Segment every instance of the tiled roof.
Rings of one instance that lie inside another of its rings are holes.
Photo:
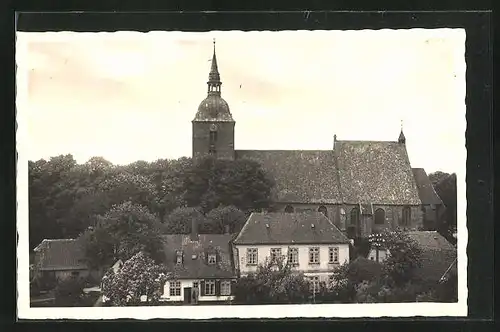
[[[438,205],[442,204],[442,201],[435,191],[433,186],[427,174],[423,168],[412,168],[412,169],[418,190],[419,195],[421,200],[423,204],[431,204]]]
[[[169,271],[173,272],[174,276],[182,279],[191,278],[195,279],[200,278],[231,278],[236,276],[233,266],[232,259],[233,259],[230,241],[235,236],[222,234],[198,234],[198,241],[191,241],[191,235],[179,234],[164,235],[165,245],[166,265]],[[214,265],[208,265],[207,258],[208,253],[216,253],[218,262]],[[183,264],[179,265],[176,264],[178,250],[182,251],[183,257]]]
[[[337,168],[336,169],[333,150],[317,151],[285,150],[236,150],[236,158],[241,159],[248,159],[256,161],[260,163],[265,171],[275,180],[275,185],[273,193],[274,200],[278,202],[295,203],[307,203],[330,204],[340,203],[341,199],[339,190]]]
[[[357,141],[335,141],[335,150],[337,154],[341,188],[344,201],[349,204],[366,203],[378,204],[419,205],[420,201],[416,185],[411,168],[405,145],[397,142]]]
[[[422,250],[422,267],[416,271],[417,276],[425,280],[435,281],[437,282],[454,262],[456,260],[457,256],[456,248],[437,232],[433,231],[414,231],[408,232],[408,236],[416,242]],[[450,272],[456,272],[456,263]]]
[[[305,244],[338,243],[349,243],[349,239],[320,212],[307,211],[298,213],[252,213],[245,224],[234,242],[236,244]]]
[[[83,248],[78,240],[72,239],[45,239],[34,249],[37,254],[37,257],[40,270],[78,270],[87,269],[84,252]]]

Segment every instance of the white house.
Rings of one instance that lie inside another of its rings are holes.
[[[185,304],[195,304],[200,302],[227,303],[233,299],[233,287],[237,277],[234,268],[231,241],[234,235],[226,234],[197,234],[196,230],[191,234],[173,234],[165,236],[165,252],[167,256],[167,268],[174,277],[166,282],[161,300],[171,302],[181,302]]]
[[[269,258],[271,259],[277,256],[286,256],[288,263],[292,264],[296,270],[304,273],[314,284],[319,286],[319,282],[331,282],[334,270],[342,264],[349,261],[349,240],[323,213],[311,211],[296,213],[252,213],[240,232],[234,241],[234,246],[236,250],[235,264],[241,276],[257,271],[257,267]]]

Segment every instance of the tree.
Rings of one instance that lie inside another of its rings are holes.
[[[164,260],[163,247],[163,240],[161,236],[161,225],[156,216],[150,213],[147,208],[130,202],[126,202],[112,207],[106,214],[98,217],[98,222],[96,226],[88,230],[81,236],[84,246],[87,260],[92,267],[101,267],[110,265],[119,259],[124,261],[130,258],[137,253],[143,251],[147,253],[156,261],[160,262]]]
[[[106,273],[102,280],[102,293],[106,298],[109,304],[113,306],[117,306],[136,305],[141,304],[141,297],[145,297],[144,302],[149,305],[153,305],[158,304],[163,291],[164,284],[168,278],[168,274],[162,265],[156,265],[153,259],[143,252],[139,252],[123,263],[123,265],[116,273],[111,269]]]
[[[309,283],[305,278],[303,274],[292,270],[292,267],[283,256],[273,261],[267,259],[264,264],[258,266],[257,272],[241,278],[236,283],[234,292],[235,302],[249,304],[306,303],[311,294]]]
[[[149,175],[151,182],[154,186],[157,197],[157,212],[162,220],[176,208],[187,206],[183,196],[185,191],[184,184],[186,170],[189,170],[192,166],[192,159],[183,157],[175,160],[167,160],[161,159],[156,161],[150,165],[150,170]]]
[[[200,208],[194,207],[182,207],[176,209],[165,218],[163,230],[169,234],[189,234],[192,230],[192,223],[197,223],[199,232],[205,232],[206,222],[206,218],[200,210]]]
[[[208,231],[212,233],[222,234],[226,232],[226,226],[228,231],[232,233],[239,232],[245,223],[246,221],[246,215],[240,210],[234,206],[221,206],[210,211],[207,215],[207,219]]]
[[[429,179],[434,187],[436,187],[437,184],[444,179],[450,176],[448,173],[440,171],[436,171],[436,172],[431,173],[428,175]]]
[[[448,176],[444,176],[434,185],[434,189],[441,199],[446,208],[445,215],[445,223],[442,223],[438,229],[441,234],[451,242],[453,243],[455,242],[451,234],[456,228],[457,224],[457,183],[456,174],[454,173]]]
[[[389,252],[388,256],[384,262],[385,272],[390,279],[397,285],[404,284],[412,279],[415,269],[421,267],[421,257],[422,251],[416,242],[405,233],[398,230],[391,232],[387,231],[381,234],[382,241],[386,250]]]
[[[56,287],[54,292],[55,298],[55,302],[56,306],[68,307],[81,306],[84,295],[83,291],[84,285],[83,281],[81,279],[74,277],[70,277],[59,281]]]
[[[200,206],[205,213],[221,205],[226,206],[232,205],[243,211],[256,210],[269,206],[271,190],[274,182],[267,175],[258,163],[250,160],[220,160],[212,158],[206,158],[196,161],[193,165],[186,173],[184,181],[184,198],[188,206]]]
[[[30,247],[33,248],[37,245],[45,238],[58,238],[64,235],[59,224],[64,217],[73,200],[70,194],[67,190],[66,174],[77,164],[72,155],[62,155],[51,158],[48,162],[42,159],[35,162],[29,161],[29,203]]]

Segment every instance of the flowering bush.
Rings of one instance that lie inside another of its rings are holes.
[[[137,305],[141,304],[141,297],[145,297],[145,302],[150,305],[157,305],[163,291],[163,287],[168,277],[167,273],[162,266],[156,265],[154,261],[141,251],[124,263],[122,267],[116,273],[111,269],[106,273],[102,280],[102,293],[106,300],[111,305],[116,306]]]

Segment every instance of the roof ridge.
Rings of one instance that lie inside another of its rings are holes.
[[[288,152],[292,151],[297,152],[333,152],[333,149],[268,149],[270,150],[264,149],[235,149],[236,152],[243,151],[249,151],[268,152]]]

